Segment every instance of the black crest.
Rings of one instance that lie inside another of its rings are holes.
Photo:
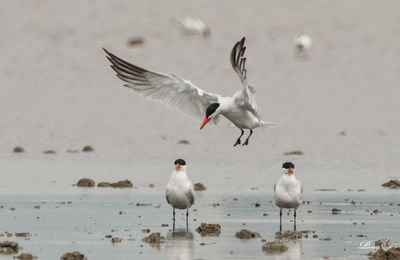
[[[206,110],[206,116],[207,118],[215,112],[216,110],[220,105],[219,103],[212,103],[211,106],[210,104]]]
[[[182,166],[187,164],[186,163],[183,159],[177,159],[176,161],[175,159],[174,165],[178,164]]]
[[[294,170],[295,166],[292,162],[285,162],[284,164],[283,162],[282,168],[286,169],[293,168]]]

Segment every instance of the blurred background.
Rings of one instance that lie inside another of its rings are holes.
[[[318,188],[335,188],[342,190],[363,188],[371,192],[385,192],[379,185],[391,177],[399,175],[399,137],[400,27],[400,1],[253,1],[211,0],[189,1],[178,0],[166,1],[6,1],[0,5],[0,156],[3,180],[0,184],[0,192],[66,192],[79,177],[106,178],[131,178],[137,187],[151,183],[164,187],[172,168],[172,162],[180,156],[187,160],[191,179],[207,184],[210,192],[248,190],[256,185],[261,191],[272,192],[272,184],[280,175],[282,162],[290,160],[296,164],[298,175],[310,192]],[[205,90],[230,96],[243,86],[231,67],[229,57],[232,46],[246,36],[248,80],[256,89],[257,101],[265,121],[285,121],[282,125],[265,130],[256,129],[248,147],[232,147],[240,132],[223,118],[218,126],[208,126],[200,132],[200,122],[136,95],[124,87],[109,66],[103,47],[130,62],[151,70],[179,75]],[[187,22],[186,17],[203,20],[209,29],[208,33],[184,30],[179,23]],[[312,38],[312,45],[300,52],[294,38],[301,32]],[[91,145],[95,151],[90,153],[79,152],[84,145]],[[15,146],[22,146],[26,153],[12,153]],[[284,155],[293,151],[299,151],[298,155]],[[50,149],[56,154],[43,154]],[[65,152],[72,149],[79,153]]]

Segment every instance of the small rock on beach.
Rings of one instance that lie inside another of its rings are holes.
[[[400,180],[392,179],[394,180],[390,180],[387,182],[382,184],[383,187],[387,187],[391,189],[396,189],[400,188]]]
[[[156,232],[151,234],[147,237],[143,238],[143,241],[147,243],[154,244],[159,244],[165,242],[165,238],[162,236],[161,236],[159,232]]]
[[[245,239],[260,238],[260,234],[256,232],[253,232],[249,230],[243,229],[242,229],[238,232],[236,232],[235,237],[239,239]]]
[[[14,242],[11,242],[7,241],[5,242],[1,242],[0,245],[0,254],[17,254],[19,250],[19,246],[18,243]]]
[[[26,260],[30,260],[37,259],[37,257],[32,255],[33,254],[27,253],[21,253],[20,255],[16,256],[14,256],[14,259]]]
[[[206,186],[204,184],[200,183],[195,183],[194,186],[194,190],[197,191],[201,191],[206,190]]]
[[[221,226],[218,224],[213,224],[201,223],[201,225],[195,230],[203,236],[218,236],[221,232]]]
[[[81,187],[94,187],[95,185],[95,184],[94,180],[93,180],[89,178],[84,178],[80,179],[77,183],[76,186]]]
[[[25,151],[22,147],[18,146],[14,148],[13,151],[15,153],[25,153]]]
[[[87,258],[82,254],[79,252],[75,251],[73,252],[69,252],[64,254],[60,259],[63,260],[87,260]]]

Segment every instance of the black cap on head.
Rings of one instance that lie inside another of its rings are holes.
[[[291,162],[285,162],[284,164],[283,162],[282,168],[287,169],[291,168],[295,168],[295,165]]]
[[[175,159],[174,165],[178,164],[184,166],[182,165],[186,165],[186,162],[182,159],[177,159],[176,161]]]
[[[211,105],[207,107],[206,112],[206,116],[207,118],[215,112],[216,110],[220,105],[219,103],[212,103]]]

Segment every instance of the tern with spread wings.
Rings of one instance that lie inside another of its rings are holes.
[[[231,52],[230,58],[232,66],[235,71],[239,76],[243,86],[242,90],[238,91],[231,97],[224,97],[218,94],[210,93],[203,90],[197,87],[189,81],[173,74],[169,75],[150,71],[127,62],[104,49],[107,55],[108,60],[112,63],[111,67],[117,74],[120,79],[126,82],[124,86],[131,89],[136,93],[155,101],[182,112],[202,121],[200,129],[202,129],[211,121],[216,123],[220,115],[224,116],[240,129],[241,133],[233,146],[241,144],[241,138],[244,133],[244,129],[248,129],[250,132],[243,145],[248,145],[250,136],[252,135],[254,128],[268,126],[274,124],[261,120],[260,111],[256,103],[254,94],[255,92],[254,88],[247,83],[247,71],[245,66],[246,60],[244,54],[246,49],[245,44],[245,37],[235,44]]]

